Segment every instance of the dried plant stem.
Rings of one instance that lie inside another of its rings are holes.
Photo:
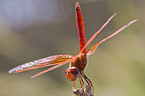
[[[87,85],[85,89],[81,88],[82,89],[73,89],[73,94],[74,92],[75,96],[93,96],[93,89],[91,85]]]

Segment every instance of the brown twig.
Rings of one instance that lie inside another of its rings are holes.
[[[73,89],[73,94],[74,92],[75,96],[93,96],[93,90],[91,85],[87,85],[85,89],[81,88],[82,89]]]

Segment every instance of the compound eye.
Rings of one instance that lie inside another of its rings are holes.
[[[72,67],[68,68],[65,72],[67,78],[71,81],[73,81],[77,79],[80,75],[80,71],[75,67]]]

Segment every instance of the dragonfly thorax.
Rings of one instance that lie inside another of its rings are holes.
[[[75,58],[76,59],[71,60],[70,65],[72,68],[73,66],[76,67],[80,72],[81,74],[82,70],[83,72],[87,64],[87,54],[81,54],[83,55],[78,56],[80,55],[76,55]]]

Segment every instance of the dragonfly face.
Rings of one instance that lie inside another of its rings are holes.
[[[66,76],[70,81],[75,81],[79,76],[80,78],[80,72],[77,67],[72,67],[68,68],[65,72]]]
[[[83,54],[85,55],[78,56],[78,55],[73,57],[75,58],[70,61],[70,67],[66,70],[65,74],[66,72],[66,76],[69,80],[74,81],[79,77],[80,77],[81,74],[84,70],[87,64],[87,54]]]

